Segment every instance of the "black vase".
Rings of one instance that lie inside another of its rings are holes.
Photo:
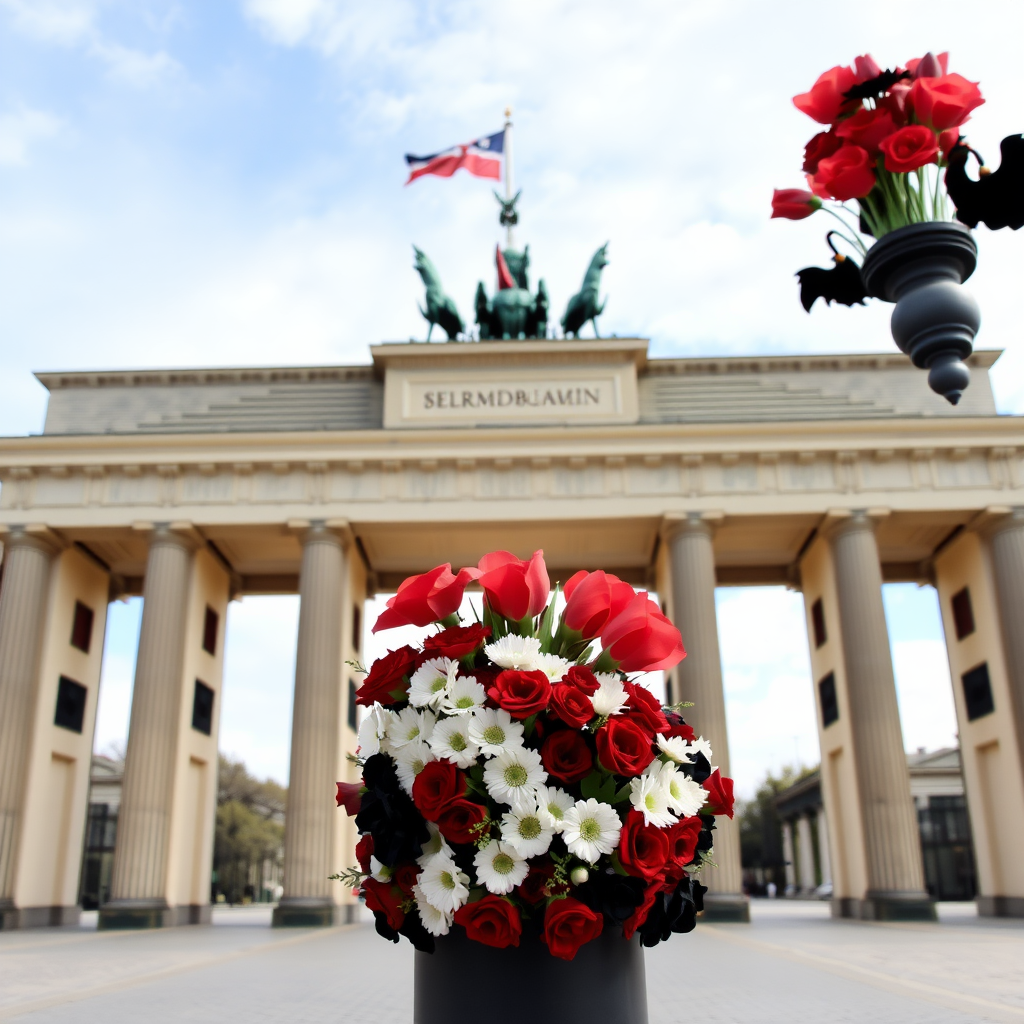
[[[916,367],[927,369],[930,388],[956,406],[969,383],[970,373],[963,360],[973,352],[973,342],[980,325],[980,311],[976,300],[960,286],[976,270],[977,248],[969,229],[954,222],[928,222],[902,227],[882,237],[868,250],[861,272],[868,294],[896,304],[891,320],[892,336],[899,348],[909,356]]]
[[[415,952],[414,1024],[447,1024],[464,1017],[499,1024],[648,1024],[643,948],[636,934],[628,941],[608,925],[598,938],[583,945],[570,962],[552,956],[539,938],[522,936],[518,947],[495,949],[469,939],[460,928],[436,940],[435,953]]]

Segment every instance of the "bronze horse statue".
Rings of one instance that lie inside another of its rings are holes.
[[[457,335],[464,331],[464,324],[452,299],[444,293],[439,276],[431,260],[417,247],[413,245],[415,256],[415,266],[426,288],[426,311],[420,305],[419,310],[429,324],[427,339],[429,343],[434,324],[440,326],[445,332],[449,341],[455,340]]]
[[[593,256],[585,275],[581,290],[570,299],[561,323],[564,335],[578,337],[580,330],[587,321],[593,322],[595,336],[600,337],[595,319],[602,314],[607,300],[598,304],[600,280],[602,271],[607,264],[606,251],[609,243],[606,242]]]

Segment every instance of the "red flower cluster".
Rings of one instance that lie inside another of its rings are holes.
[[[835,67],[822,74],[808,92],[793,97],[795,106],[814,120],[830,127],[812,138],[805,148],[803,167],[810,191],[790,189],[774,190],[772,216],[799,220],[815,212],[823,198],[841,201],[866,198],[877,187],[880,173],[906,174],[936,162],[952,147],[971,112],[984,102],[977,84],[955,73],[947,73],[948,55],[927,55],[891,72],[883,71],[869,54],[856,58],[852,67]]]

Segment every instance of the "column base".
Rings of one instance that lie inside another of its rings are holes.
[[[115,901],[100,907],[98,925],[99,930],[142,930],[156,928],[210,923],[212,912],[211,904],[168,907],[164,902],[146,901]]]
[[[0,931],[44,927],[75,926],[79,923],[81,908],[77,906],[29,907],[19,908],[10,903],[0,907]]]
[[[726,923],[750,923],[750,900],[741,893],[734,893],[715,894],[709,893],[704,896],[704,908],[702,920],[707,922]]]
[[[877,893],[868,895],[863,899],[852,897],[835,897],[831,903],[831,913],[834,918],[842,918],[873,921],[937,921],[937,916],[934,901],[924,894]]]
[[[992,917],[1001,917],[1024,918],[1024,897],[1002,896],[979,896],[975,898],[979,916]]]
[[[305,928],[332,927],[338,924],[350,924],[355,922],[358,908],[355,904],[337,905],[327,900],[318,900],[290,899],[284,898],[273,911],[272,927],[301,927]]]

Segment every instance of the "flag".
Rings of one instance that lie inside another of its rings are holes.
[[[461,167],[475,176],[500,180],[504,138],[504,131],[495,134],[477,139],[467,144],[454,146],[442,152],[426,156],[415,156],[407,153],[405,157],[410,173],[406,185],[419,177],[430,174],[449,178]]]
[[[501,251],[500,246],[496,246],[496,260],[498,284],[499,290],[504,290],[516,287],[516,283],[511,274],[506,261]]]

